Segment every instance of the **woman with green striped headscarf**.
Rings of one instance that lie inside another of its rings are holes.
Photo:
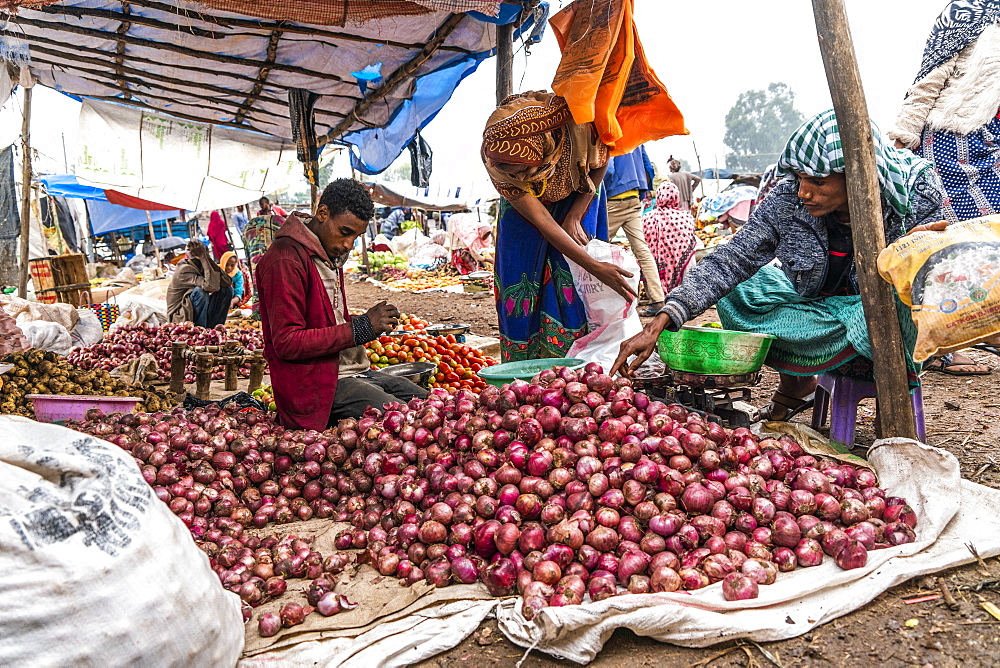
[[[625,342],[612,370],[631,373],[650,355],[663,328],[674,331],[715,304],[724,328],[776,335],[765,363],[779,371],[780,383],[770,405],[761,412],[765,418],[783,419],[803,405],[815,386],[815,375],[832,371],[870,379],[872,353],[858,290],[841,139],[834,111],[825,111],[804,122],[788,140],[777,167],[784,177],[758,206],[738,233],[699,263],[667,297],[663,309],[640,334]],[[941,207],[943,188],[929,163],[888,144],[872,124],[885,234],[888,243],[915,229],[943,229]],[[904,311],[904,335],[913,335],[912,322]]]

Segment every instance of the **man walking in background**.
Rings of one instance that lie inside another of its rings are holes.
[[[651,303],[640,315],[651,318],[663,307],[664,296],[656,264],[644,238],[642,223],[642,200],[652,188],[654,175],[652,166],[646,154],[644,147],[640,146],[629,154],[615,157],[609,162],[603,183],[607,191],[608,229],[609,239],[613,239],[620,229],[624,231],[632,251],[638,262],[646,285],[646,291]]]
[[[680,161],[671,156],[668,162],[669,172],[668,176],[672,183],[677,187],[680,192],[680,204],[683,209],[690,211],[693,200],[693,194],[694,188],[702,181],[701,177],[695,175],[685,171],[681,171],[681,165]]]

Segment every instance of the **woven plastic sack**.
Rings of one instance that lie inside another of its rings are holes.
[[[157,498],[128,453],[104,441],[61,427],[12,416],[1,416],[0,427],[0,602],[0,666],[234,666],[242,651],[244,632],[238,596],[225,591],[183,523]]]
[[[622,341],[639,333],[642,327],[637,311],[636,301],[627,302],[619,295],[583,268],[567,259],[573,278],[574,287],[584,304],[590,332],[575,341],[566,356],[573,358],[578,358],[597,363],[609,369],[618,355]],[[633,278],[626,279],[634,291],[638,290],[640,267],[633,256],[620,247],[595,238],[587,244],[586,251],[593,259],[613,264],[631,273]]]
[[[901,300],[911,308],[911,316],[917,328],[917,337],[913,357],[917,361],[923,361],[932,356],[956,351],[986,340],[1000,331],[1000,216],[989,216],[952,224],[943,232],[919,232],[905,236],[882,251],[878,259],[878,269],[883,278],[893,284]]]

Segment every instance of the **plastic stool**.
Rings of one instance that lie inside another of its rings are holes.
[[[876,384],[835,374],[824,374],[819,376],[815,395],[812,422],[812,428],[817,429],[825,423],[829,410],[831,426],[829,439],[851,447],[854,443],[857,409],[858,404],[862,399],[877,397]],[[918,440],[925,441],[925,430],[921,389],[918,387],[911,390]]]

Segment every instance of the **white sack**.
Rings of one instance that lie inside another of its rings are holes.
[[[584,303],[590,332],[575,341],[568,352],[567,357],[578,358],[597,363],[609,370],[619,353],[623,341],[639,333],[643,328],[637,312],[637,301],[626,303],[625,299],[577,264],[567,259],[573,278],[574,288]],[[626,280],[634,291],[638,290],[640,268],[635,258],[621,247],[594,238],[587,245],[585,249],[592,258],[618,266],[632,274],[632,278]]]
[[[792,638],[859,608],[889,588],[913,578],[973,561],[965,542],[973,543],[983,558],[1000,554],[1000,491],[961,479],[959,465],[951,453],[906,439],[887,439],[876,442],[869,452],[869,459],[881,482],[895,496],[904,496],[917,513],[916,543],[870,552],[866,568],[843,571],[828,557],[821,566],[780,574],[775,584],[760,587],[760,598],[748,601],[725,602],[720,583],[692,592],[616,596],[597,603],[544,609],[531,623],[520,615],[521,598],[505,600],[496,609],[501,630],[512,642],[580,663],[592,661],[616,628],[626,627],[638,634],[682,646],[702,647],[737,638],[748,638],[761,642]]]
[[[102,340],[104,334],[102,326],[96,313],[91,309],[78,309],[79,321],[71,334],[72,342],[74,347],[86,347]]]
[[[0,666],[142,666],[215,667],[234,666],[242,650],[244,631],[238,596],[225,591],[183,523],[157,498],[128,453],[104,441],[62,427],[4,415],[0,421],[0,568]]]
[[[18,325],[29,343],[30,347],[53,352],[67,356],[75,345],[69,332],[63,325],[54,322],[40,321],[22,321]]]

